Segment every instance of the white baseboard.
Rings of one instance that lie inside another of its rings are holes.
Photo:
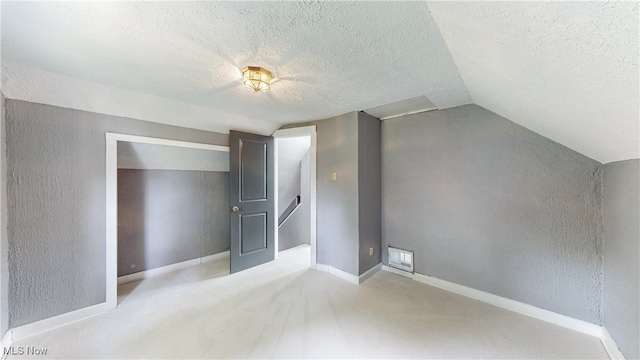
[[[613,360],[624,360],[625,358],[614,340],[604,326],[602,328],[602,335],[600,339],[603,345],[609,356]]]
[[[348,273],[344,271],[328,265],[322,264],[316,264],[316,271],[326,272],[351,283],[357,285],[359,284],[359,280],[358,276]]]
[[[329,266],[324,264],[317,263],[316,265],[316,269],[314,270],[321,272],[328,272],[329,270],[328,271]]]
[[[432,286],[480,301],[515,312],[576,331],[599,338],[604,348],[612,360],[625,360],[624,356],[611,336],[605,327],[563,315],[489,293],[433,277],[417,273],[411,273],[397,269],[382,265],[382,269]]]
[[[371,268],[361,275],[360,275],[358,279],[360,285],[361,284],[366,280],[376,273],[382,269],[382,264],[380,263]]]
[[[433,277],[416,273],[409,273],[386,266],[382,266],[384,270],[399,274],[429,285],[467,297],[528,316],[586,334],[600,338],[602,337],[602,327],[588,322],[563,315],[510,299],[454,283]]]
[[[54,329],[58,327],[70,324],[102,313],[106,311],[107,307],[106,303],[100,303],[56,316],[38,321],[11,329],[11,339],[13,342],[42,332]]]
[[[210,255],[205,257],[197,258],[152,269],[142,271],[118,277],[117,285],[119,285],[140,280],[167,273],[191,267],[197,265],[217,260],[222,258],[229,257],[229,250],[221,253]]]
[[[42,332],[47,331],[85,319],[89,317],[97,315],[106,311],[107,307],[107,303],[101,303],[56,316],[14,328],[9,330],[2,339],[2,348],[10,346],[13,342]],[[118,284],[138,280],[199,264],[213,261],[230,256],[228,251],[222,253],[216,254],[201,258],[194,259],[183,262],[141,272],[125,276],[118,278]]]
[[[359,277],[325,264],[317,264],[316,270],[329,273],[354,284],[360,284],[381,269],[390,272],[448,291],[531,317],[599,338],[609,356],[613,360],[625,360],[624,356],[607,330],[603,327],[584,321],[573,318],[489,293],[433,277],[416,273],[410,273],[379,264],[370,269]],[[3,349],[9,347],[13,342],[42,332],[47,331],[97,315],[106,311],[107,303],[101,303],[7,330],[0,342]],[[227,252],[187,261],[207,262],[228,256]],[[6,358],[3,354],[2,359]]]
[[[6,358],[6,354],[4,350],[5,349],[9,348],[12,344],[13,343],[11,330],[9,330],[5,332],[5,333],[2,337],[0,344],[0,346],[2,350],[2,355],[0,355],[0,359],[4,360]]]
[[[207,263],[213,261],[214,261],[225,258],[229,258],[230,254],[230,251],[226,251],[224,252],[223,252],[215,254],[200,258],[201,262],[199,263]]]
[[[322,264],[316,264],[315,271],[325,272],[329,273],[337,277],[347,281],[353,284],[359,285],[378,271],[382,268],[382,264],[379,264],[370,269],[362,275],[358,276],[352,274],[328,265]]]
[[[416,280],[414,278],[414,273],[412,273],[398,269],[391,267],[388,266],[383,264],[382,266],[382,270],[390,272],[396,274]]]

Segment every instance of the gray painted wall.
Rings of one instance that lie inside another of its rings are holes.
[[[326,264],[354,275],[358,275],[358,179],[358,148],[357,133],[358,129],[357,112],[347,114],[316,122],[317,129],[317,261],[321,264]],[[332,180],[332,174],[335,170],[337,174],[337,180]]]
[[[363,112],[358,112],[358,160],[359,224],[359,276],[381,262],[381,125],[380,120]],[[368,255],[370,247],[374,248],[373,256]]]
[[[310,151],[308,151],[301,160],[300,166],[299,183],[300,188],[301,202],[299,206],[289,218],[278,230],[278,250],[280,251],[304,244],[310,244],[310,189]]]
[[[9,327],[15,327],[105,301],[105,132],[112,132],[221,145],[228,145],[228,135],[171,126],[15,100],[6,100],[7,173],[8,229],[9,247]]]
[[[640,226],[640,159],[631,160],[604,164],[603,186],[604,190],[604,204],[603,208],[604,230],[604,324],[627,359],[636,359],[640,358]]]
[[[317,202],[317,263],[329,265],[354,275],[358,275],[358,254],[359,250],[358,231],[358,112],[353,112],[327,119],[299,124],[288,124],[282,128],[291,128],[310,125],[316,125],[317,137],[317,186],[316,190]],[[333,171],[337,172],[337,181],[332,180]]]
[[[380,242],[376,240],[376,229],[380,229],[380,216],[376,226],[376,201],[379,201],[380,193],[375,194],[376,177],[380,177],[376,161],[376,154],[380,154],[380,142],[376,140],[380,120],[363,113],[354,112],[323,120],[299,124],[290,124],[282,128],[316,125],[317,137],[317,258],[318,264],[326,264],[357,276],[379,263],[378,250],[372,258],[368,256],[369,246],[380,249]],[[337,174],[337,180],[331,180],[334,170]],[[370,205],[371,209],[361,212],[366,205]],[[371,198],[359,200],[365,196]],[[362,229],[367,233],[361,235]]]
[[[120,169],[118,175],[118,276],[124,275],[223,252],[229,248],[229,172]]]
[[[7,193],[6,182],[6,162],[5,111],[5,99],[3,94],[0,94],[0,187],[0,339],[4,335],[9,328],[8,301],[9,286],[8,263],[8,248],[7,223],[7,204],[6,197]]]
[[[467,106],[406,116],[382,122],[382,142],[383,246],[392,245],[415,251],[415,271],[526,303],[562,314],[598,324],[602,324],[602,216],[601,164],[476,105]]]

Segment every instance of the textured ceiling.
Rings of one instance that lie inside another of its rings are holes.
[[[638,2],[433,2],[429,6],[474,103],[486,108],[553,140],[603,163],[640,157],[639,96],[639,18]]]
[[[221,132],[236,129],[268,134],[283,124],[330,117],[425,95],[440,109],[473,102],[601,162],[640,157],[638,99],[638,2],[359,2],[2,2],[2,91],[7,97]],[[270,69],[276,78],[269,93],[253,94],[241,86],[239,69],[250,64]]]
[[[280,124],[319,119],[425,94],[439,107],[443,108],[469,103],[470,99],[425,3],[357,2],[74,2],[52,3],[7,2],[2,4],[2,61],[101,84],[167,98],[231,114],[241,115],[250,122],[268,122],[274,131]],[[239,69],[249,65],[263,66],[271,71],[276,78],[269,93],[252,94],[241,85]],[[248,124],[245,129],[256,128]]]

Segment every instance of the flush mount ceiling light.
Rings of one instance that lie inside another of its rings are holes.
[[[271,73],[267,70],[263,68],[259,67],[251,66],[247,66],[242,70],[243,80],[244,86],[256,92],[264,92],[270,89],[270,84],[272,77]]]

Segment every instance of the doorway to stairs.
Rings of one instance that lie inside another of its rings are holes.
[[[306,245],[310,246],[310,267],[315,270],[317,248],[316,231],[316,126],[303,127],[277,130],[273,135],[275,146],[275,183],[276,193],[275,204],[278,221],[276,232],[276,258],[278,252]]]
[[[106,309],[112,309],[117,307],[117,231],[118,215],[117,211],[118,149],[118,142],[150,144],[176,147],[228,152],[229,146],[222,146],[163,139],[159,139],[121,134],[107,133],[106,138],[106,259]],[[296,206],[303,205],[308,205],[308,211],[303,211],[304,207],[299,207],[288,215],[289,219],[283,222],[284,225],[288,221],[293,225],[293,215],[308,219],[305,228],[308,232],[308,238],[310,258],[310,268],[317,269],[316,218],[316,126],[306,126],[297,128],[279,130],[274,133],[274,152],[278,155],[278,144],[282,139],[306,137],[309,148],[304,154],[308,157],[304,172],[300,169],[301,188],[299,202]],[[278,258],[279,240],[279,231],[275,231],[275,238],[274,257]],[[278,199],[278,176],[275,177],[275,199]],[[277,174],[279,169],[276,155],[272,170]],[[274,201],[275,214],[282,214],[279,208],[278,201]],[[308,186],[306,191],[302,191],[303,183]],[[285,202],[282,207],[291,205]],[[283,240],[289,235],[283,235]]]

